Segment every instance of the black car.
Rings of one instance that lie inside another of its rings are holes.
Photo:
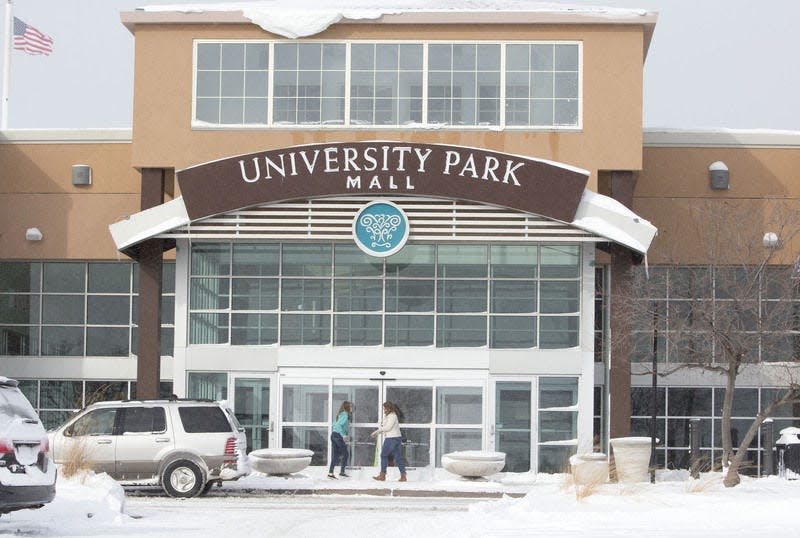
[[[48,438],[45,430],[34,409],[19,388],[16,380],[0,376],[0,514],[23,509],[38,508],[53,500],[55,493],[56,469],[48,454]]]

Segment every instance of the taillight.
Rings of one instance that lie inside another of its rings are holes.
[[[227,455],[235,455],[237,447],[237,441],[236,437],[229,437],[226,442],[224,454]]]
[[[41,453],[45,453],[49,451],[49,439],[46,435],[40,443],[39,448],[39,452]]]
[[[0,440],[0,454],[5,453],[13,453],[14,451],[14,447],[12,441]]]

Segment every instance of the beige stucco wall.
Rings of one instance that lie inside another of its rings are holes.
[[[253,25],[147,24],[135,27],[135,77],[133,133],[133,162],[135,166],[172,167],[179,169],[228,156],[301,144],[332,141],[391,140],[451,144],[484,148],[562,162],[592,171],[591,185],[596,186],[596,171],[604,169],[636,170],[641,167],[643,32],[641,27],[616,25],[416,25],[338,25],[312,38],[317,40],[371,39],[446,40],[575,40],[583,42],[583,129],[577,132],[507,130],[502,132],[485,130],[339,130],[303,129],[193,130],[191,126],[193,39],[280,39]]]
[[[108,231],[108,224],[139,210],[139,173],[131,167],[131,143],[11,143],[4,141],[0,146],[0,162],[2,166],[2,180],[0,184],[0,251],[2,259],[118,259],[119,255]],[[86,164],[92,167],[93,183],[88,186],[73,186],[71,180],[72,164]],[[25,230],[32,227],[38,227],[44,238],[40,241],[25,240]]]
[[[766,232],[778,233],[782,244],[769,263],[793,263],[800,252],[800,144],[793,147],[749,147],[745,146],[691,147],[645,147],[643,169],[637,176],[633,209],[658,227],[659,233],[650,250],[649,257],[651,263],[710,263],[709,236],[718,243],[714,257],[724,262],[741,263],[748,259],[758,262],[766,256],[761,241]],[[708,168],[714,161],[722,161],[729,167],[729,190],[711,190]]]

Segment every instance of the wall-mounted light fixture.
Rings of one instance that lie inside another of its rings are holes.
[[[773,232],[768,232],[764,234],[762,241],[764,248],[774,249],[779,246],[779,238],[777,234]]]
[[[712,189],[721,190],[725,190],[729,189],[729,171],[727,165],[721,161],[714,161],[709,167],[709,172],[711,187]]]
[[[83,186],[92,184],[92,170],[89,165],[81,164],[72,165],[72,184],[76,186]]]
[[[41,241],[43,237],[42,233],[37,227],[27,228],[25,235],[26,240],[31,241]]]

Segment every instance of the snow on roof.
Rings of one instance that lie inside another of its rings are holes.
[[[336,8],[320,0],[264,0],[255,2],[245,2],[153,5],[136,9],[140,11],[152,12],[206,13],[213,12],[241,12],[244,17],[265,30],[289,38],[298,38],[317,34],[343,19],[358,20],[374,20],[386,15],[419,12],[516,12],[562,14],[577,14],[602,19],[635,19],[654,14],[646,10],[575,5],[549,2],[533,2],[521,0],[346,0],[336,3]]]

